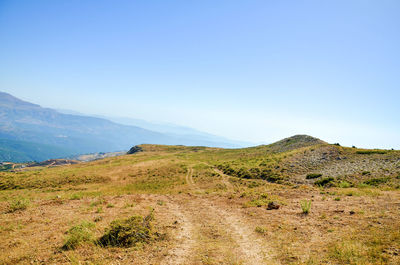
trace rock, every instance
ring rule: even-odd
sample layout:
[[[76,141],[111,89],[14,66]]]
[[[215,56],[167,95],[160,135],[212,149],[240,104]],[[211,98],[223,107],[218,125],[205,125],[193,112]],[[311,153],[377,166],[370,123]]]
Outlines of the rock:
[[[128,154],[132,154],[143,151],[143,149],[139,146],[134,146],[126,153]]]
[[[274,202],[269,202],[267,208],[267,210],[272,210],[281,208],[280,207],[280,205],[278,203]]]
[[[350,215],[356,214],[354,213],[356,212],[352,210],[348,213],[350,213]]]

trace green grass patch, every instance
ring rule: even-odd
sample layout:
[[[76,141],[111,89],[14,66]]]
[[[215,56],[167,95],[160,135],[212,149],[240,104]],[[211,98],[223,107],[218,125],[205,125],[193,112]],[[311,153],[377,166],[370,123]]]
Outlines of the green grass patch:
[[[268,205],[268,203],[275,201],[275,202],[280,201],[280,198],[278,196],[270,195],[266,193],[262,193],[257,195],[257,192],[256,194],[252,193],[246,193],[246,192],[241,194],[241,197],[245,197],[249,196],[250,197],[254,197],[249,201],[246,202],[242,205],[245,207],[262,207]]]
[[[314,185],[324,187],[329,185],[330,187],[333,184],[334,180],[334,178],[332,177],[325,177],[327,178],[323,178],[318,180],[314,182]]]
[[[99,244],[104,247],[110,246],[129,247],[135,246],[139,244],[147,244],[155,240],[160,238],[160,234],[154,230],[153,224],[154,218],[153,211],[145,217],[137,215],[131,217],[126,219],[122,219],[114,220],[106,230],[104,234],[98,241]]]
[[[338,187],[343,188],[349,188],[353,186],[352,184],[346,181],[341,181],[338,185]]]
[[[255,228],[255,232],[256,232],[260,234],[266,234],[268,230],[267,229],[267,228],[262,226],[258,226]]]
[[[75,249],[83,244],[92,243],[94,242],[94,236],[93,231],[95,227],[93,223],[85,221],[83,221],[83,222],[70,228],[67,232],[67,237],[66,237],[64,245],[63,244],[62,249],[67,250]]]
[[[21,211],[27,209],[30,203],[29,199],[23,198],[16,198],[9,202],[8,208],[8,212],[10,213],[18,211]]]
[[[395,264],[388,253],[392,249],[400,249],[400,230],[397,224],[392,226],[379,228],[373,227],[356,232],[351,235],[341,239],[330,246],[328,254],[329,258],[336,264]]]
[[[321,177],[323,174],[317,173],[311,173],[307,175],[306,178],[307,179],[313,179]]]
[[[389,181],[389,178],[387,177],[383,177],[385,178],[373,178],[366,181],[364,181],[364,184],[372,186],[378,186],[385,183]]]
[[[311,207],[311,200],[302,200],[300,203],[301,209],[303,214],[309,214]]]

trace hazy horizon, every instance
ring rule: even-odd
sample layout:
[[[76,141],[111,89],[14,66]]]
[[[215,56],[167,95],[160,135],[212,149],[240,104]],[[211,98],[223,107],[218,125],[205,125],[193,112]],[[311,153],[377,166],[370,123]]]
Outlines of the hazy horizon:
[[[298,2],[290,1],[275,2],[261,1],[217,1],[186,2],[174,1],[152,3],[136,1],[17,1],[0,1],[0,90],[19,98],[48,108],[73,110],[85,114],[124,117],[181,125],[232,139],[260,143],[270,143],[295,134],[307,134],[331,143],[338,142],[343,145],[370,148],[400,148],[400,95],[399,82],[400,58],[399,51],[400,1],[337,1],[333,2],[307,1]]]

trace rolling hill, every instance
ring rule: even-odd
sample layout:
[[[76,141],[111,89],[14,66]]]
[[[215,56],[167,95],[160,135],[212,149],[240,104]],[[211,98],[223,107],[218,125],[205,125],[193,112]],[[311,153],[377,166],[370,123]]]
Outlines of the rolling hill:
[[[95,161],[61,166],[48,165],[0,172],[0,264],[7,264],[194,264],[399,264],[400,260],[400,151],[357,149],[328,144],[316,138],[304,135],[297,135],[269,145],[238,149],[141,144],[133,149],[133,154],[107,158]]]

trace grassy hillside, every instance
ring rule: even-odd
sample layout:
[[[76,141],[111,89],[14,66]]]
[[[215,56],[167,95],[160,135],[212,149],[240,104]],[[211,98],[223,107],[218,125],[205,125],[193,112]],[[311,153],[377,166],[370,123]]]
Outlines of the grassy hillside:
[[[400,151],[363,150],[327,144],[319,140],[296,136],[271,145],[242,149],[228,149],[176,146],[142,145],[143,152],[68,166],[31,168],[15,172],[0,172],[0,263],[5,264],[186,264],[400,264],[400,213],[398,209],[400,198]]]

